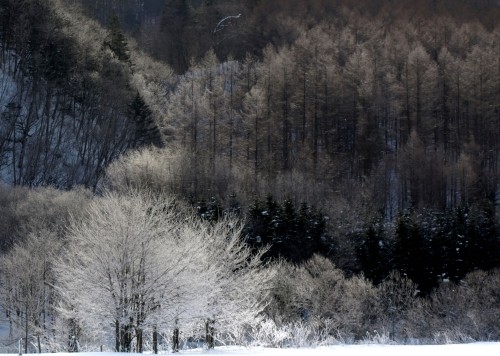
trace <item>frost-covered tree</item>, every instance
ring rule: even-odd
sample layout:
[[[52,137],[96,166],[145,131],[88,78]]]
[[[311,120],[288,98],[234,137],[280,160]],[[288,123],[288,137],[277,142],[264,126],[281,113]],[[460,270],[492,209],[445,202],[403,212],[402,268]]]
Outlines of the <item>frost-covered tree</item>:
[[[24,242],[16,244],[0,261],[0,305],[5,311],[10,326],[9,335],[12,339],[22,338],[24,351],[28,352],[28,344],[36,339],[38,351],[42,353],[42,339],[44,346],[54,344],[56,315],[53,264],[54,259],[61,246],[60,241],[54,237],[58,235],[52,231],[45,230],[29,234]],[[54,330],[53,334],[49,330]]]
[[[265,250],[261,250],[253,253],[251,248],[242,240],[242,226],[234,222],[223,219],[221,221],[208,227],[203,234],[209,243],[209,264],[216,272],[214,283],[206,290],[207,294],[201,307],[200,314],[205,320],[206,343],[208,348],[213,348],[217,335],[213,334],[216,327],[222,337],[230,337],[241,341],[247,327],[253,327],[261,321],[261,313],[267,304],[265,301],[271,286],[271,281],[274,275],[274,269],[264,266],[261,258]]]
[[[144,193],[133,192],[123,195],[108,192],[103,198],[98,198],[89,206],[87,219],[73,222],[69,230],[69,238],[67,250],[57,269],[61,292],[64,298],[63,310],[67,319],[82,328],[105,337],[114,336],[116,351],[133,351],[142,352],[144,331],[166,329],[178,329],[179,323],[200,320],[237,321],[242,324],[255,317],[259,310],[261,290],[265,288],[270,275],[260,262],[259,255],[253,256],[249,249],[244,247],[238,228],[228,220],[214,225],[208,225],[187,213],[179,211],[179,205],[172,200],[154,197]]]
[[[411,319],[410,313],[416,302],[416,297],[419,292],[416,285],[408,278],[397,271],[392,271],[389,275],[379,286],[380,309],[382,317],[382,321],[383,327],[389,330],[390,337],[394,340],[403,335],[406,331],[411,330],[411,322],[416,321]]]
[[[114,327],[115,347],[117,351],[131,351],[132,337],[136,338],[137,351],[142,351],[142,333],[144,328],[157,323],[153,316],[160,307],[164,316],[173,301],[186,294],[188,287],[187,272],[196,256],[196,248],[192,254],[186,254],[189,250],[179,242],[171,201],[153,203],[152,198],[144,198],[137,193],[131,196],[117,195],[108,195],[93,202],[89,208],[88,218],[83,221],[75,222],[71,226],[67,251],[58,271],[60,286],[66,302],[67,317],[75,320],[85,328],[95,329],[112,324]]]

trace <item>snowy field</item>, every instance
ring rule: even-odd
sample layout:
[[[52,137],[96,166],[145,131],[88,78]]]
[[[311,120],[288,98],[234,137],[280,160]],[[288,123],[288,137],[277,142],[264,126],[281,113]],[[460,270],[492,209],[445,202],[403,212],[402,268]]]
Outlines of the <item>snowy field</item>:
[[[469,355],[478,356],[500,356],[500,342],[492,342],[490,343],[479,343],[452,345],[409,346],[397,345],[345,345],[326,347],[322,347],[311,349],[282,349],[260,348],[220,347],[210,351],[199,349],[184,351],[180,351],[177,355],[187,355],[234,356],[260,355],[265,356],[298,356],[302,355],[321,356],[444,356],[463,356]],[[104,352],[100,353],[86,353],[82,352],[77,356],[131,356],[136,354]],[[58,353],[57,356],[75,356],[75,354],[67,353]],[[11,356],[14,354],[0,354],[0,356]],[[55,355],[53,354],[38,354],[44,356]]]
[[[197,350],[180,352],[181,354],[190,355],[201,355],[206,354],[214,356],[260,355],[267,356],[298,356],[302,355],[311,356],[439,356],[463,356],[467,355],[482,356],[500,356],[500,343],[473,343],[475,344],[418,346],[374,345],[346,345],[326,347],[322,347],[311,349],[282,349],[260,348],[238,348],[216,349],[212,351]]]

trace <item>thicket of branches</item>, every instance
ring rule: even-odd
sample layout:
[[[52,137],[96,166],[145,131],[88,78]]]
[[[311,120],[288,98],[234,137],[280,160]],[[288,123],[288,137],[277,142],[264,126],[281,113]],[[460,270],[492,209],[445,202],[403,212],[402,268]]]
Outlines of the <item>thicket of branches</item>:
[[[1,258],[0,305],[9,323],[9,343],[22,338],[24,352],[28,352],[31,342],[46,351],[76,351],[80,348],[96,349],[101,345],[123,352],[150,350],[157,353],[160,347],[171,347],[178,350],[180,342],[179,330],[191,338],[203,338],[208,348],[214,347],[216,341],[241,340],[248,329],[256,328],[262,319],[275,269],[265,264],[261,257],[265,250],[254,250],[245,244],[239,222],[228,218],[212,223],[203,221],[181,203],[163,196],[153,196],[146,191],[133,191],[126,193],[107,193],[103,197],[83,198],[86,207],[65,221],[61,220],[54,226],[33,227],[22,243],[18,242]]]

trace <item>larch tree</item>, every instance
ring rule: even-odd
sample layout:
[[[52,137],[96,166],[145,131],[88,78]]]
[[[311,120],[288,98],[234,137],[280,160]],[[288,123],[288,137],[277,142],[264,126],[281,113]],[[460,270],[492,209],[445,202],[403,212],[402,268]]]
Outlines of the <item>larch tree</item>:
[[[255,87],[250,90],[246,95],[244,101],[244,123],[248,132],[247,139],[248,139],[247,146],[247,159],[253,163],[253,169],[254,181],[256,182],[260,170],[262,158],[262,136],[261,132],[264,130],[263,125],[263,119],[265,114],[264,110],[265,106],[265,94],[262,89]]]
[[[422,140],[426,142],[429,135],[432,131],[432,127],[434,123],[433,111],[434,103],[436,96],[437,67],[430,57],[423,46],[418,45],[408,54],[407,65],[408,74],[409,86],[410,113],[412,129],[415,129],[419,134]]]

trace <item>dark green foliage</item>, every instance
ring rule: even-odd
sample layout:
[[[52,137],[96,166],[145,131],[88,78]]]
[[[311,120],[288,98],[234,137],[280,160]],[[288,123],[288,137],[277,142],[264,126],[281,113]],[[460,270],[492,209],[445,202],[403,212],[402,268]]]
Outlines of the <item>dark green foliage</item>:
[[[468,257],[470,248],[468,228],[467,226],[470,222],[468,217],[469,213],[469,208],[460,207],[447,214],[439,226],[445,233],[443,237],[443,254],[441,258],[447,261],[447,265],[443,267],[443,273],[453,281],[458,282],[464,277],[466,273],[472,270],[477,262]],[[432,239],[432,230],[429,233]]]
[[[360,235],[357,240],[356,255],[360,265],[360,267],[366,277],[376,284],[380,283],[388,274],[390,270],[390,263],[389,259],[391,252],[391,245],[387,238],[382,223],[376,222],[369,225]]]
[[[204,220],[215,223],[216,222],[223,217],[225,212],[219,200],[215,197],[211,197],[208,203],[205,199],[201,199],[196,205],[196,210],[198,215]]]
[[[127,40],[121,29],[121,26],[118,18],[115,14],[110,20],[109,29],[109,34],[108,38],[105,42],[105,44],[116,56],[120,61],[126,62],[130,62],[130,57]]]
[[[136,125],[136,129],[133,147],[140,147],[146,145],[154,145],[160,147],[162,144],[160,133],[153,119],[151,111],[139,93],[138,92],[129,107],[129,114],[135,123]]]
[[[426,231],[416,218],[415,214],[411,211],[406,211],[398,218],[396,231],[394,251],[394,267],[404,275],[414,281],[419,287],[421,291],[428,292],[437,284],[437,280],[433,275],[432,264],[433,252],[429,243],[431,241],[426,240],[425,235]]]
[[[498,266],[499,260],[498,254],[499,244],[498,232],[494,217],[488,207],[474,206],[470,207],[460,207],[443,213],[435,212],[427,212],[427,216],[439,216],[424,228],[427,235],[428,248],[433,252],[434,275],[439,279],[448,278],[455,282],[461,281],[467,273],[477,269],[487,270]]]
[[[477,261],[475,266],[470,267],[477,268],[485,270],[496,268],[500,266],[500,241],[498,221],[495,216],[495,210],[493,202],[488,202],[480,209],[475,209],[468,212],[466,223],[467,233],[467,249],[470,259]]]
[[[258,201],[250,208],[245,232],[248,236],[248,243],[255,248],[266,246],[271,247],[264,257],[272,260],[281,258],[294,263],[300,263],[306,261],[314,254],[328,255],[328,251],[326,227],[326,217],[315,209],[303,203],[297,211],[291,200],[285,200],[281,206],[270,196],[264,201]]]
[[[498,228],[491,205],[463,207],[445,211],[429,210],[422,210],[418,212],[411,210],[403,211],[397,220],[394,238],[390,239],[390,232],[378,223],[369,224],[364,232],[360,234],[356,248],[356,252],[361,271],[375,283],[379,283],[388,275],[391,270],[396,270],[416,283],[421,294],[426,295],[434,289],[442,281],[450,280],[456,283],[460,282],[466,274],[477,269],[490,270],[500,265],[500,242],[498,234]]]

